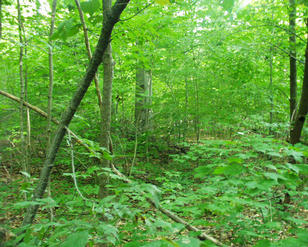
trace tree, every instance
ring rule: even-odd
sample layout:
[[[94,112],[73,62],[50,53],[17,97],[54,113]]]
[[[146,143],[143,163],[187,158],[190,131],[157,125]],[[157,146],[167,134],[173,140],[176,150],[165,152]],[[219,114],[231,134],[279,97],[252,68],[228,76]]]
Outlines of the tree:
[[[46,158],[41,173],[39,183],[34,191],[32,200],[36,200],[42,198],[48,183],[48,179],[50,175],[53,165],[55,159],[61,143],[66,131],[66,127],[68,126],[72,119],[76,111],[90,84],[94,77],[98,67],[102,61],[102,58],[110,42],[110,37],[114,26],[119,20],[120,15],[126,7],[130,0],[117,0],[111,10],[110,16],[105,21],[101,31],[99,39],[92,59],[88,67],[87,71],[85,75],[81,81],[77,90],[71,100],[67,108],[63,114],[59,125],[56,131],[51,145],[48,149]],[[25,217],[23,221],[23,225],[32,224],[38,209],[38,205],[32,205],[28,207]]]
[[[136,127],[139,131],[143,132],[147,129],[149,125],[150,113],[150,109],[152,93],[152,74],[150,70],[147,70],[143,67],[138,67],[136,71],[136,78],[135,101],[135,123]]]
[[[111,119],[112,97],[113,68],[112,48],[110,43],[109,43],[104,54],[103,59],[104,78],[103,83],[102,105],[103,105],[102,113],[101,118],[101,130],[100,145],[108,151],[112,151],[111,148],[112,143],[111,142],[111,135],[110,131]],[[104,198],[108,193],[106,186],[109,180],[107,175],[102,175],[99,179],[99,198]],[[104,25],[105,25],[111,10],[111,0],[103,0],[103,13]],[[102,167],[109,167],[110,160],[104,159],[100,162],[102,162]]]
[[[295,112],[296,114],[297,83],[297,77],[296,56],[296,28],[295,30],[296,22],[296,4],[295,0],[289,0],[289,26],[290,28],[289,33],[290,59],[290,111],[290,121],[292,125],[292,123]]]
[[[298,110],[296,114],[295,120],[293,124],[293,126],[291,126],[290,141],[291,144],[295,144],[301,141],[300,140],[300,139],[302,131],[305,121],[308,110],[308,39],[307,37],[307,42],[305,54],[305,63],[304,74],[303,83],[300,101]],[[308,34],[308,17],[306,20],[306,24],[307,32]]]

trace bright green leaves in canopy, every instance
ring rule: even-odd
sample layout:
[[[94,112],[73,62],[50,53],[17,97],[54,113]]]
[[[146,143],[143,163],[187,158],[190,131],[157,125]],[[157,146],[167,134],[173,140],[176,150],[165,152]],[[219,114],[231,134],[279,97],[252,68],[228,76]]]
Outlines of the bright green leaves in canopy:
[[[70,19],[63,21],[58,27],[55,33],[53,34],[52,38],[53,40],[57,39],[61,39],[65,40],[70,37],[78,33],[79,29],[81,26],[81,24],[77,22],[77,19],[75,18],[70,18]]]
[[[96,12],[99,12],[101,8],[101,1],[99,0],[90,0],[88,1],[82,1],[80,4],[83,11],[83,12],[88,13],[91,15],[92,15]]]
[[[223,0],[222,3],[222,7],[227,11],[231,12],[233,8],[235,0]]]
[[[306,0],[298,0],[297,4],[300,4],[298,5],[302,4],[308,7],[308,1]]]
[[[170,3],[169,0],[155,0],[156,3],[160,5],[166,5]]]

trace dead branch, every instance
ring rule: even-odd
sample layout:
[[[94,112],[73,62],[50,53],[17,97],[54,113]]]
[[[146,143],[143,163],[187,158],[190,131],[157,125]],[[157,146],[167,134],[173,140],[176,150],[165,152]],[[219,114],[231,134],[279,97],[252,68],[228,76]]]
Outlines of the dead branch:
[[[36,112],[43,117],[46,118],[48,117],[48,114],[38,107],[35,106],[27,102],[23,101],[23,105]],[[91,150],[89,146],[82,141],[78,136],[67,127],[66,128],[66,129],[72,136],[76,141],[79,144],[83,146],[89,151]],[[0,95],[2,95],[6,97],[19,103],[20,103],[21,99],[17,97],[4,91],[0,90]],[[58,119],[52,118],[51,121],[56,124],[58,125],[59,123]]]

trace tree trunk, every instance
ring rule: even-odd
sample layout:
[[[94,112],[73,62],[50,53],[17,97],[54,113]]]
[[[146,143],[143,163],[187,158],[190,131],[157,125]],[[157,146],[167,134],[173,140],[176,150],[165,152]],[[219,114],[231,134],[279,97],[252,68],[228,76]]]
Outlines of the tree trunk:
[[[295,28],[296,22],[296,5],[295,0],[289,0],[289,9],[290,7],[289,16],[289,37],[290,57],[289,56],[290,64],[290,119],[291,125],[294,118],[295,112],[296,114],[297,83],[297,76],[296,55],[296,32]]]
[[[80,19],[83,29],[84,37],[84,41],[86,48],[88,56],[89,62],[92,58],[92,54],[88,36],[88,29],[85,21],[83,12],[81,8],[79,0],[75,0],[76,5],[78,10]],[[98,75],[96,74],[94,78],[94,82],[97,96],[98,100],[98,104],[100,111],[100,116],[104,115],[103,114],[103,109],[102,98],[99,85]]]
[[[51,144],[51,139],[52,125],[51,127],[52,119],[52,107],[53,89],[54,81],[53,60],[53,42],[51,39],[54,32],[55,14],[56,14],[57,0],[53,0],[52,3],[52,8],[50,24],[49,39],[49,47],[48,51],[49,61],[49,83],[48,96],[47,117],[47,147],[46,151],[47,151]],[[48,187],[48,196],[50,197],[52,196],[51,187],[51,180],[49,176]],[[53,221],[54,216],[54,212],[53,207],[49,208],[50,216],[50,220]],[[29,108],[26,109],[29,110]]]
[[[0,39],[2,39],[2,4],[3,4],[2,0],[0,0]]]
[[[269,124],[270,122],[269,129],[269,135],[272,135],[273,133],[272,129],[273,119],[273,112],[274,108],[273,103],[273,48],[271,45],[270,50],[270,57],[269,61],[270,73],[270,80],[269,84],[270,94],[270,113]]]
[[[63,114],[59,125],[56,131],[51,145],[48,149],[47,156],[45,160],[43,169],[42,169],[39,182],[34,192],[32,200],[34,201],[40,198],[42,198],[46,189],[48,181],[57,153],[66,131],[66,127],[68,126],[72,119],[79,105],[92,81],[94,77],[98,67],[102,63],[102,58],[105,52],[110,41],[111,34],[114,26],[119,20],[120,15],[126,7],[130,0],[117,0],[112,9],[110,15],[103,25],[94,55],[83,78],[80,83],[78,88],[72,98],[67,108]],[[23,226],[30,224],[32,224],[38,209],[38,205],[32,205],[28,207],[25,217],[23,221]]]
[[[299,108],[296,115],[294,123],[292,126],[290,134],[290,143],[294,145],[295,144],[299,142],[300,142],[300,140],[302,129],[304,125],[306,116],[308,111],[308,39],[307,37],[307,42],[305,56],[305,64],[304,75],[303,84],[300,102],[299,104]],[[308,31],[308,19],[306,19],[307,33]]]
[[[148,71],[143,68],[137,68],[136,75],[136,81],[135,102],[135,122],[136,126],[139,130],[139,131],[143,132],[147,129],[149,125],[150,113],[150,109],[152,93],[152,76],[151,71]]]
[[[48,100],[47,115],[48,113],[47,125],[48,143],[47,147],[51,146],[51,134],[52,110],[52,105],[53,85],[54,78],[53,69],[53,43],[51,39],[52,35],[53,35],[54,29],[55,16],[56,12],[57,0],[53,0],[52,5],[51,21],[50,25],[49,40],[49,53],[48,51],[49,59],[49,85],[48,96]]]
[[[24,75],[23,64],[24,44],[23,36],[22,32],[23,28],[21,12],[21,7],[20,2],[21,1],[17,0],[18,21],[19,41],[20,45],[19,58],[19,69],[20,89],[20,97],[21,101],[20,104],[20,131],[21,155],[21,159],[23,170],[24,172],[28,172],[28,168],[26,162],[26,145],[24,133],[24,109],[23,102],[25,99],[25,88]]]
[[[100,145],[107,150],[110,151],[111,140],[110,131],[111,119],[112,97],[113,68],[113,64],[112,51],[111,44],[109,44],[104,54],[103,59],[104,78],[103,79],[103,88],[102,101],[103,105],[101,119],[102,120],[101,125],[101,132]],[[109,194],[106,187],[109,181],[108,175],[104,174],[99,177],[99,195],[98,193],[99,198],[103,198]],[[103,7],[104,23],[107,19],[111,9],[111,0],[103,0]],[[110,165],[110,161],[105,159],[101,159],[101,164],[103,168],[108,168]]]
[[[197,80],[196,81],[193,77],[193,81],[195,89],[195,105],[196,109],[194,123],[195,126],[196,142],[199,143],[200,137],[200,118],[199,95],[199,88]]]

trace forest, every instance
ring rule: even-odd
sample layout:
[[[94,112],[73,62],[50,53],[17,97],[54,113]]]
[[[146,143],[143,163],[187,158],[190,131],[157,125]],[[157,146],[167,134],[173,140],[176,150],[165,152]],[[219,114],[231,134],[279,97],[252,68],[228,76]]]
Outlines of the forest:
[[[308,111],[308,0],[0,0],[0,247],[33,247],[37,246],[82,247],[212,247],[216,246],[275,247],[308,247],[308,124],[304,122]]]

